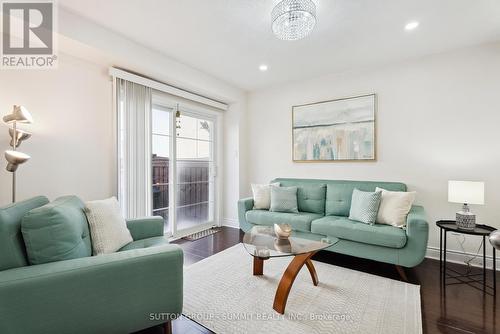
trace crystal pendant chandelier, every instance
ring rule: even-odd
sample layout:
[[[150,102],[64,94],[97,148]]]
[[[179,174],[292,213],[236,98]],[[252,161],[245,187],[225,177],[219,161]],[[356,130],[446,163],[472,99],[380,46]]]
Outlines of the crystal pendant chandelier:
[[[286,40],[296,40],[304,38],[311,33],[316,23],[316,6],[312,0],[283,0],[275,6],[272,12],[272,28],[274,33],[279,39]]]

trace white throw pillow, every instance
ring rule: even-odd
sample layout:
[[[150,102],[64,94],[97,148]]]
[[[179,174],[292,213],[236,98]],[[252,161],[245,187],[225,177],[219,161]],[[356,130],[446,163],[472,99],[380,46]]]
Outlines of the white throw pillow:
[[[254,204],[254,209],[262,209],[269,210],[271,198],[270,197],[270,187],[271,185],[276,186],[280,186],[280,183],[274,183],[270,184],[251,184],[253,196]]]
[[[416,192],[412,192],[390,191],[377,187],[375,191],[382,191],[382,196],[377,218],[377,223],[390,225],[398,227],[402,227],[406,225],[406,219],[409,212],[415,199]]]
[[[98,200],[86,202],[85,211],[89,225],[94,255],[111,253],[115,252],[124,246],[133,241],[133,239],[127,227],[126,222],[122,215],[118,201],[115,197],[103,200]]]

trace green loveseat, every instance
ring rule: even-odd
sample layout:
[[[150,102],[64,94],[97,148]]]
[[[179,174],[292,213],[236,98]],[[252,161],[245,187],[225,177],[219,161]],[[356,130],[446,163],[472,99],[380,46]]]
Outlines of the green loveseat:
[[[378,187],[393,191],[406,191],[406,185],[402,183],[388,182],[355,181],[278,178],[270,182],[279,182],[281,186],[298,186],[297,194],[299,214],[253,210],[253,198],[240,199],[238,205],[240,229],[247,232],[253,225],[272,225],[276,223],[289,223],[297,235],[308,238],[318,240],[327,236],[339,238],[339,242],[326,250],[396,265],[401,275],[405,278],[401,267],[413,267],[417,265],[424,259],[426,251],[428,238],[428,225],[423,207],[414,205],[408,215],[405,229],[388,225],[378,224],[370,225],[354,221],[348,219],[351,201],[352,193],[355,188],[364,191],[374,191]]]
[[[127,224],[134,241],[115,253],[96,256],[91,256],[91,242],[87,223],[82,208],[83,204],[76,196],[69,196],[56,200],[49,205],[46,197],[40,196],[0,208],[0,334],[29,333],[46,334],[128,333],[165,323],[170,329],[170,321],[181,314],[183,294],[183,252],[179,246],[170,244],[163,236],[163,220],[159,217],[127,220]],[[55,249],[60,258],[71,258],[30,266],[30,260],[47,261]],[[27,236],[31,247],[38,247],[36,257],[28,256],[23,235]],[[54,223],[50,229],[43,229],[42,225],[47,218]],[[70,227],[66,235],[61,235],[62,227],[67,228],[68,223]],[[31,218],[27,223],[26,215]]]

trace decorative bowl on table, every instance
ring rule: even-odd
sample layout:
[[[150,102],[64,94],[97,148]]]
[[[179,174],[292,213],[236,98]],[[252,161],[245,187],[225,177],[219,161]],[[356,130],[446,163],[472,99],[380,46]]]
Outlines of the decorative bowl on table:
[[[290,240],[287,238],[282,238],[284,239],[278,238],[274,240],[275,249],[278,251],[285,253],[290,253],[292,252],[292,248]]]
[[[292,230],[291,226],[288,224],[274,224],[274,229],[275,233],[279,240],[280,239],[288,239],[291,234]]]

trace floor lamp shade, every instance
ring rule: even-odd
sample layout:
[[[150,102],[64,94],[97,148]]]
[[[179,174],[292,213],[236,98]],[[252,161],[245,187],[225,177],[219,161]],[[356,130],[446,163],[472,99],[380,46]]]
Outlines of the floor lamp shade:
[[[18,151],[8,150],[6,151],[5,152],[5,157],[8,163],[6,169],[6,170],[10,172],[14,172],[16,171],[18,166],[21,164],[25,163],[26,161],[30,159],[30,156],[24,153]]]
[[[16,171],[19,165],[24,163],[31,158],[30,156],[24,153],[17,151],[19,144],[23,141],[31,137],[31,133],[18,129],[16,124],[30,124],[34,122],[31,114],[25,107],[18,105],[14,105],[13,110],[10,114],[6,115],[2,118],[3,122],[9,125],[9,134],[11,138],[10,145],[13,149],[5,151],[5,157],[7,161],[6,170],[12,173],[12,201],[14,204],[16,197]]]
[[[13,128],[9,128],[9,134],[11,138],[10,145],[12,147],[19,147],[20,144],[31,137],[31,133],[21,130],[17,129],[16,132]],[[18,138],[14,138],[14,132],[15,134],[15,135]]]
[[[24,123],[29,124],[33,123],[33,119],[30,112],[25,108],[26,107],[14,105],[12,113],[7,115],[3,117],[3,121],[7,124],[10,124],[15,122],[20,123]]]

